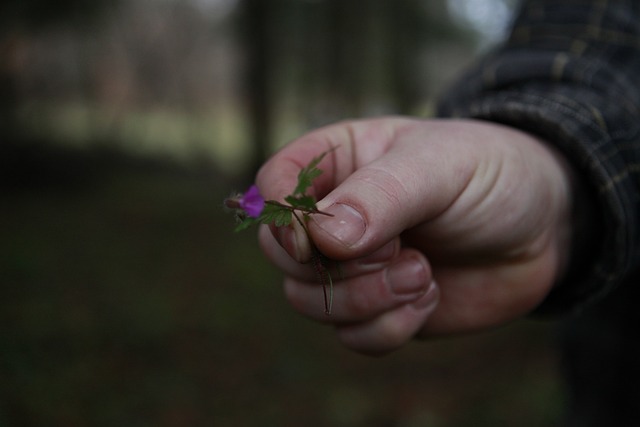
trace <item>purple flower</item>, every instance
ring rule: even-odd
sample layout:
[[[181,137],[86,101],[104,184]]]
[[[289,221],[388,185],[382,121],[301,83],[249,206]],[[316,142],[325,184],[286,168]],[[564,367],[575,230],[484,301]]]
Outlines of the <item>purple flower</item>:
[[[265,201],[256,185],[252,185],[242,196],[239,201],[240,206],[246,213],[249,217],[256,218],[260,216],[265,205]]]

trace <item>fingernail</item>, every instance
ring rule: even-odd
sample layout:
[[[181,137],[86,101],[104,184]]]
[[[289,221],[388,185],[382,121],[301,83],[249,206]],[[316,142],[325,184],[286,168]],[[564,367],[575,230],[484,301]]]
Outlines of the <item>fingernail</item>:
[[[362,215],[355,209],[347,204],[337,203],[323,211],[334,216],[320,215],[314,215],[314,221],[319,227],[342,243],[346,246],[352,246],[359,241],[365,232],[366,226]]]
[[[290,256],[298,262],[303,263],[307,262],[310,257],[310,250],[308,241],[304,235],[301,235],[300,231],[295,228],[295,224],[293,229],[289,227],[280,227],[278,230],[280,244],[287,252]]]
[[[386,270],[386,278],[394,294],[403,296],[416,294],[427,291],[427,273],[424,265],[417,260],[412,258],[408,258],[395,263]]]
[[[439,289],[435,281],[431,281],[431,282],[425,294],[412,304],[414,309],[421,310],[426,308],[431,307],[435,308],[439,299]]]
[[[280,244],[287,252],[291,256],[296,259],[296,253],[295,236],[294,232],[291,228],[287,227],[278,227],[277,230],[278,236],[278,240]]]

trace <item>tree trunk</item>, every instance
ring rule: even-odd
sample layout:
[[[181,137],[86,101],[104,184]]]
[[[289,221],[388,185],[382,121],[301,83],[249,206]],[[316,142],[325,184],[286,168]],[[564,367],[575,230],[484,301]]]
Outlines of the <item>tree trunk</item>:
[[[270,114],[271,97],[269,88],[270,68],[269,23],[270,13],[269,2],[262,0],[243,0],[243,40],[246,52],[245,86],[249,123],[251,127],[250,134],[254,154],[252,172],[256,172],[268,156],[271,139],[272,125],[272,118]]]

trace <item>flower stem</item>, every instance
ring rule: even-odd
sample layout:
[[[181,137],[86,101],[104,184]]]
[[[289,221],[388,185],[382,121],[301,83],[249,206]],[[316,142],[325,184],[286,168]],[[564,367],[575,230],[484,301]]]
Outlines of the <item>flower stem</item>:
[[[328,216],[333,216],[335,215],[325,212],[321,211],[317,209],[311,209],[300,207],[295,207],[285,204],[272,200],[266,200],[265,203],[289,210],[293,212],[298,211],[308,214],[318,214]]]
[[[325,256],[320,252],[314,244],[305,222],[299,216],[295,209],[291,207],[292,214],[303,229],[311,246],[312,254],[312,261],[323,288],[323,292],[325,309],[325,314],[331,315],[333,302],[333,283],[331,274],[324,260]],[[329,285],[327,293],[327,281]],[[325,281],[325,276],[327,280]]]

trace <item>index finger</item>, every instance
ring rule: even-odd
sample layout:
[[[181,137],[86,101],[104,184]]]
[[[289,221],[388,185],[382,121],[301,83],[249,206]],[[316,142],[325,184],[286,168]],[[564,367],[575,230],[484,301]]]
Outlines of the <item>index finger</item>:
[[[339,157],[344,157],[346,151],[343,146],[349,147],[351,144],[341,135],[340,129],[322,128],[300,138],[287,145],[271,157],[260,169],[256,178],[256,183],[265,199],[283,201],[286,196],[292,194],[297,184],[300,171],[321,155],[327,153],[317,166],[323,173],[314,180],[307,193],[319,198],[323,197],[337,185],[336,172],[339,168],[335,165],[340,162]],[[335,153],[339,146],[341,153]]]
[[[339,122],[313,131],[295,140],[284,147],[266,162],[258,173],[256,183],[265,198],[281,201],[292,192],[296,185],[299,172],[315,158],[327,151],[331,151],[318,166],[323,172],[314,182],[310,192],[319,200],[335,188],[356,170],[374,161],[387,152],[393,143],[395,135],[400,128],[410,125],[413,121],[407,118],[387,117],[382,118]]]

